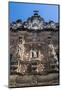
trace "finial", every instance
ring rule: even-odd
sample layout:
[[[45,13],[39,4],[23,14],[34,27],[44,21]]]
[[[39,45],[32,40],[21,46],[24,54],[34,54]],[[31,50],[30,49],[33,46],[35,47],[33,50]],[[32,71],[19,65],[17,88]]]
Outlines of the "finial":
[[[33,12],[38,13],[39,11],[38,10],[34,10]]]
[[[34,12],[34,15],[38,15],[38,12],[40,11],[37,10],[32,11]]]

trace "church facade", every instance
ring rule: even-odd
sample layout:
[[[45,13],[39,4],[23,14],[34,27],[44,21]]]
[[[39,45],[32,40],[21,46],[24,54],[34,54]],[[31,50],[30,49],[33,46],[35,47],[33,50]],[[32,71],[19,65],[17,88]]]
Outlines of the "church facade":
[[[53,21],[45,22],[45,20],[39,15],[38,11],[34,11],[34,15],[33,15],[26,20],[27,21],[22,22],[22,20],[17,20],[16,22],[12,22],[10,25],[10,30],[9,32],[10,36],[9,40],[10,38],[10,43],[9,47],[10,53],[10,74],[18,74],[22,75],[29,74],[38,74],[42,75],[43,74],[55,72],[59,72],[59,50],[58,52],[59,48],[59,27],[58,23],[56,23]]]

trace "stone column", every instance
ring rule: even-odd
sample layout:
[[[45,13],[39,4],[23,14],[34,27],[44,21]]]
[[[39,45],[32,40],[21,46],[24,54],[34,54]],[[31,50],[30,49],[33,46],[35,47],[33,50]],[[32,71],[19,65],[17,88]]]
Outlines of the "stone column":
[[[20,72],[20,63],[18,59],[18,67],[17,72]]]
[[[43,55],[40,50],[39,53],[39,59],[42,60],[44,56]]]
[[[30,51],[30,60],[32,57],[32,48]]]

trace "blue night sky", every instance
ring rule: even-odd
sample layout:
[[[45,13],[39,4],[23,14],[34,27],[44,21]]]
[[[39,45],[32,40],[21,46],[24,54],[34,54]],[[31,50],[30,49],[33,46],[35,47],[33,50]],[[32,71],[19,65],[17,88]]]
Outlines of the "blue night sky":
[[[39,15],[44,18],[45,21],[53,20],[54,22],[58,22],[58,5],[52,5],[40,4],[36,4],[24,3],[20,3],[10,2],[9,5],[9,20],[10,22],[15,21],[18,19],[22,19],[22,21],[28,20],[26,19],[31,16],[32,16],[34,12],[32,11],[36,10],[39,10]]]

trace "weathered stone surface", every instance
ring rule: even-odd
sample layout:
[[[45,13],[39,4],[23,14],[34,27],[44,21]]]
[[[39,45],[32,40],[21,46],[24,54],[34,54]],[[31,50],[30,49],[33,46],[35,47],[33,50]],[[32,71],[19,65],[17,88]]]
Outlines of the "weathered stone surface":
[[[10,43],[9,47],[10,51],[10,80],[11,86],[9,87],[15,87],[26,86],[43,85],[52,85],[59,84],[58,79],[59,81],[58,77],[59,73],[59,55],[58,49],[59,47],[58,42],[59,36],[58,37],[59,30],[59,26],[58,28],[57,23],[51,22],[53,21],[47,23],[47,25],[43,18],[38,15],[38,13],[35,17],[35,13],[32,17],[28,18],[29,19],[25,22],[23,24],[21,20],[16,21],[16,23],[12,23],[12,26],[10,26],[10,32],[9,30],[10,36]],[[17,75],[17,77],[15,78],[12,77],[14,76]],[[31,20],[32,18],[32,22]],[[53,27],[52,24],[53,23]]]

